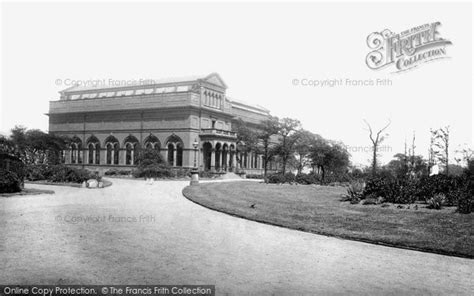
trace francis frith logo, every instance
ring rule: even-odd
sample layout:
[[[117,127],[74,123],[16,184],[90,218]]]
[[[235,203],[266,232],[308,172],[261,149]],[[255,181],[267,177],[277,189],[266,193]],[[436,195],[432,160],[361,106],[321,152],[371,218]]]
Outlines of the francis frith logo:
[[[368,67],[374,70],[378,70],[392,66],[396,68],[394,72],[400,72],[414,68],[424,63],[440,59],[447,58],[446,46],[453,44],[449,40],[441,38],[439,31],[441,24],[440,22],[434,22],[411,28],[400,33],[394,33],[387,29],[380,32],[374,32],[367,36],[367,45],[372,50],[366,57],[366,63]]]

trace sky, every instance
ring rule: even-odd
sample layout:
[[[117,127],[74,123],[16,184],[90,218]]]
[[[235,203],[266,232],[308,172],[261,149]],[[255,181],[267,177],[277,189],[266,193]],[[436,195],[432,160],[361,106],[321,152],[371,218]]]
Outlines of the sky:
[[[300,119],[304,128],[327,138],[345,142],[355,164],[367,165],[371,156],[366,120],[376,130],[391,122],[381,150],[381,161],[386,164],[397,152],[403,152],[405,141],[410,143],[415,133],[416,154],[427,155],[431,129],[450,125],[452,154],[459,145],[472,145],[472,4],[444,2],[422,2],[374,3],[341,2],[325,3],[248,3],[150,3],[104,3],[25,3],[1,2],[1,80],[0,132],[6,133],[17,124],[48,131],[48,101],[59,99],[59,91],[70,86],[74,80],[83,82],[152,79],[219,73],[228,86],[227,96],[268,108],[273,115]],[[445,48],[448,58],[427,63],[408,71],[393,74],[393,68],[375,71],[367,67],[365,60],[370,50],[366,42],[368,34],[388,29],[398,33],[420,25],[440,21],[439,34],[453,43]]]

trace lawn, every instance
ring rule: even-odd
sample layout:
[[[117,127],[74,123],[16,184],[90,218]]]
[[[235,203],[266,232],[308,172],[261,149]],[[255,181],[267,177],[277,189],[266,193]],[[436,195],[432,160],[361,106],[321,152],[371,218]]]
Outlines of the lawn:
[[[284,185],[266,184],[254,182],[225,182],[202,184],[195,186],[187,186],[182,193],[189,199],[199,204],[212,209],[252,220],[304,231],[326,235],[362,241],[463,257],[474,258],[474,214],[457,214],[454,207],[437,210],[427,209],[425,205],[420,205],[401,208],[392,204],[387,207],[379,205],[353,205],[348,202],[341,202],[341,194],[346,192],[345,188],[307,185]]]

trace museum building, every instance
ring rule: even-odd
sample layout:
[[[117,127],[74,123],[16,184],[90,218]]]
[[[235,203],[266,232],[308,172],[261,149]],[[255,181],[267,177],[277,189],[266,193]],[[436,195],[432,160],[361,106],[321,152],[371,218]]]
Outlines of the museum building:
[[[62,154],[65,164],[76,165],[103,172],[111,168],[126,169],[136,165],[139,148],[150,148],[158,150],[171,166],[187,168],[197,167],[202,171],[230,171],[243,170],[247,173],[261,173],[263,169],[263,156],[250,152],[243,152],[238,150],[237,135],[231,126],[240,118],[249,127],[258,128],[258,124],[269,117],[269,109],[235,100],[226,96],[227,86],[217,72],[209,75],[154,81],[148,83],[132,84],[116,87],[96,85],[92,87],[74,86],[60,92],[60,100],[50,101],[49,112],[49,131],[53,134],[66,136],[71,139],[70,149]],[[269,163],[269,169],[277,168],[275,163]]]

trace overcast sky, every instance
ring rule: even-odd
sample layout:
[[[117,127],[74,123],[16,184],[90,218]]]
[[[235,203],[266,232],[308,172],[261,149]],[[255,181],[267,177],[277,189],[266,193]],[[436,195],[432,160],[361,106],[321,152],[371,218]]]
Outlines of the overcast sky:
[[[412,133],[416,133],[416,152],[426,156],[429,140],[429,129],[450,125],[453,151],[459,145],[472,143],[472,4],[436,3],[423,2],[418,4],[408,3],[387,4],[369,3],[298,3],[183,4],[145,3],[16,4],[2,3],[1,55],[2,75],[1,80],[0,131],[5,133],[18,124],[47,131],[48,125],[48,101],[59,99],[58,91],[69,87],[70,80],[88,81],[92,80],[155,79],[218,72],[229,87],[227,91],[228,96],[266,107],[276,116],[298,118],[304,128],[330,139],[343,141],[350,149],[353,163],[367,164],[371,154],[365,147],[370,145],[363,118],[376,129],[391,120],[382,160],[388,162],[396,152],[403,152],[404,140],[411,141]],[[366,66],[365,57],[370,52],[365,40],[370,33],[387,29],[397,33],[420,25],[440,21],[439,34],[454,44],[445,48],[450,58],[427,63],[410,71],[394,74],[392,69],[373,71]],[[304,80],[342,80],[343,85],[318,87],[302,86]],[[346,86],[347,80],[366,80],[385,81],[387,85],[371,86]]]

